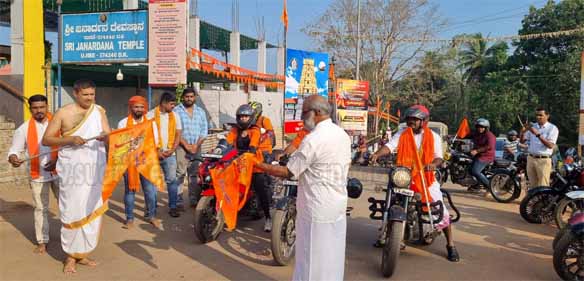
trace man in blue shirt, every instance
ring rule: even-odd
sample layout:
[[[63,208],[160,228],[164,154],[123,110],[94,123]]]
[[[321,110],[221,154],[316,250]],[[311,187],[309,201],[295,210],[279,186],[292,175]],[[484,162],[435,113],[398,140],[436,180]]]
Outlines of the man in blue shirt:
[[[197,183],[199,161],[195,161],[195,158],[200,159],[200,149],[204,139],[208,133],[208,123],[205,111],[200,107],[196,105],[196,101],[198,94],[194,88],[188,88],[183,91],[182,98],[182,103],[173,109],[179,115],[182,126],[182,133],[179,148],[176,150],[177,154],[177,178],[178,182],[183,183],[185,175],[188,173],[188,186],[189,202],[191,207],[196,206],[201,192],[200,188]],[[179,189],[178,204],[178,209],[184,209],[182,191],[182,185]]]

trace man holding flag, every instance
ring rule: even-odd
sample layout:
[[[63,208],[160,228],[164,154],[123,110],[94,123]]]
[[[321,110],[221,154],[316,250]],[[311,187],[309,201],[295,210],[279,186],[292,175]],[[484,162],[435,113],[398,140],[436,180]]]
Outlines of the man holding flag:
[[[56,173],[54,172],[57,159],[57,151],[51,153],[52,148],[41,144],[41,141],[52,115],[47,112],[47,98],[43,95],[33,95],[28,100],[29,108],[32,118],[22,124],[14,133],[12,144],[8,153],[8,160],[14,168],[21,166],[25,160],[20,159],[18,155],[26,152],[30,160],[30,187],[33,194],[34,216],[35,234],[38,245],[33,252],[41,254],[46,252],[46,245],[49,241],[49,225],[48,218],[49,194],[51,189],[57,198],[59,189]]]
[[[371,156],[371,161],[375,162],[379,157],[387,155],[393,152],[397,152],[397,166],[409,167],[412,171],[412,180],[411,189],[415,192],[421,194],[423,202],[434,202],[441,201],[443,197],[439,182],[435,180],[434,172],[436,168],[441,166],[443,152],[440,136],[434,132],[427,126],[430,114],[429,110],[425,107],[421,105],[413,105],[405,112],[407,127],[396,133],[388,143]],[[452,231],[452,227],[448,210],[444,207],[444,220],[434,227],[443,231],[447,240],[447,260],[454,262],[458,262],[460,258],[453,242]],[[375,246],[380,245],[383,241],[378,241]]]
[[[146,178],[142,175],[139,174],[138,169],[134,166],[130,166],[124,176],[125,189],[124,200],[126,219],[125,226],[128,230],[134,227],[134,216],[133,212],[135,203],[135,193],[139,190],[141,185],[144,194],[146,208],[144,216],[145,220],[157,228],[160,228],[160,220],[156,218],[157,200],[157,191],[155,186]],[[147,100],[141,96],[132,96],[129,100],[129,115],[125,118],[119,121],[118,125],[118,129],[131,128],[138,124],[143,123],[146,119],[144,113],[147,107]],[[154,132],[157,132],[156,123],[152,122]]]

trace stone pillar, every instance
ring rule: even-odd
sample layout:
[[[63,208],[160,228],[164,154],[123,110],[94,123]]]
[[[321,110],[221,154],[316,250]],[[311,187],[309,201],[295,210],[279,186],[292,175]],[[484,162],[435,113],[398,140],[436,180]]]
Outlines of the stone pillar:
[[[11,62],[10,62],[13,75],[24,75],[24,46],[23,23],[23,0],[13,0],[11,4],[10,16],[11,18]]]
[[[27,162],[18,168],[14,168],[6,161],[0,161],[0,187],[14,188],[15,187],[28,187],[28,173]],[[4,116],[0,114],[0,154],[3,157],[8,157],[7,153],[10,147],[16,126],[15,123],[9,120]],[[25,155],[18,155],[22,159]]]
[[[280,75],[285,75],[285,69],[286,65],[285,58],[285,49],[282,47],[278,47],[277,52],[277,74]],[[282,87],[278,87],[278,91],[282,93],[284,89]]]
[[[192,15],[189,17],[188,42],[189,49],[192,48],[198,50],[200,50],[200,19],[197,15]],[[196,82],[195,84],[194,82],[194,86],[199,92],[200,88],[200,83]],[[200,63],[198,57],[195,61],[196,63]]]
[[[236,66],[240,67],[240,33],[238,32],[231,32],[230,37],[230,59],[229,63]],[[240,90],[239,86],[240,87],[239,83],[232,83],[230,86],[230,90],[233,91],[239,92]],[[232,73],[238,74],[240,73],[234,72],[232,69]]]
[[[138,9],[139,7],[139,1],[137,0],[124,0],[123,2],[123,6],[124,10],[134,9]]]
[[[258,43],[258,47],[257,68],[257,72],[262,73],[266,73],[266,41],[259,41]],[[264,92],[267,90],[266,89],[265,85],[259,84],[258,87],[258,91],[260,92]]]

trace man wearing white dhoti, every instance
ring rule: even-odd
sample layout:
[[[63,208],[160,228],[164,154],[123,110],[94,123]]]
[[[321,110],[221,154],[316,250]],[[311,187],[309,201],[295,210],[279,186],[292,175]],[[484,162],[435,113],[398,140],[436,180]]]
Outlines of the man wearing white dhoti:
[[[61,241],[62,247],[67,256],[64,262],[64,273],[69,274],[76,272],[76,264],[95,266],[96,262],[88,258],[89,253],[93,251],[97,245],[100,233],[102,216],[107,210],[107,205],[102,202],[102,183],[107,160],[105,145],[107,137],[91,138],[111,132],[104,109],[95,103],[95,84],[89,80],[82,79],[74,82],[74,91],[75,103],[64,106],[55,115],[49,124],[42,141],[43,145],[63,147],[59,152],[56,170],[58,175],[60,188],[59,197],[59,208],[62,225],[61,232]],[[60,133],[61,137],[52,137]]]
[[[258,164],[258,167],[273,175],[287,178],[295,175],[299,180],[297,203],[296,234],[296,262],[294,271],[293,280],[343,280],[344,272],[346,237],[347,178],[351,160],[351,140],[343,129],[332,123],[330,116],[330,106],[325,98],[315,95],[304,100],[302,111],[302,117],[305,129],[311,131],[303,140],[298,149],[291,156],[287,167],[274,166],[265,164]]]

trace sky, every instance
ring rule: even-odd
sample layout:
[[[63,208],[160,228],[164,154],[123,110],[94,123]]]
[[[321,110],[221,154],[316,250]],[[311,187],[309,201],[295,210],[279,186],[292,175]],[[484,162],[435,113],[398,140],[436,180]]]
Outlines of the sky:
[[[522,18],[528,11],[530,4],[539,8],[545,4],[548,0],[429,0],[432,4],[437,5],[439,14],[448,22],[448,26],[439,32],[438,37],[447,39],[457,34],[464,33],[475,33],[480,32],[487,36],[495,37],[509,35],[515,35],[520,27]],[[281,43],[283,36],[283,28],[280,19],[283,4],[283,0],[240,0],[239,27],[241,33],[253,37],[257,37],[256,21],[263,18],[265,25],[267,41],[273,44]],[[288,0],[289,27],[287,44],[288,48],[312,51],[316,50],[310,38],[301,31],[305,25],[322,15],[333,0]],[[231,12],[232,0],[199,0],[198,11],[202,20],[230,29],[232,25]],[[257,51],[246,51],[242,53],[241,66],[256,70],[257,60]],[[0,25],[0,45],[10,45],[9,28]],[[276,67],[276,50],[268,50],[268,72],[273,73]],[[46,34],[50,40],[56,40],[55,34]]]

